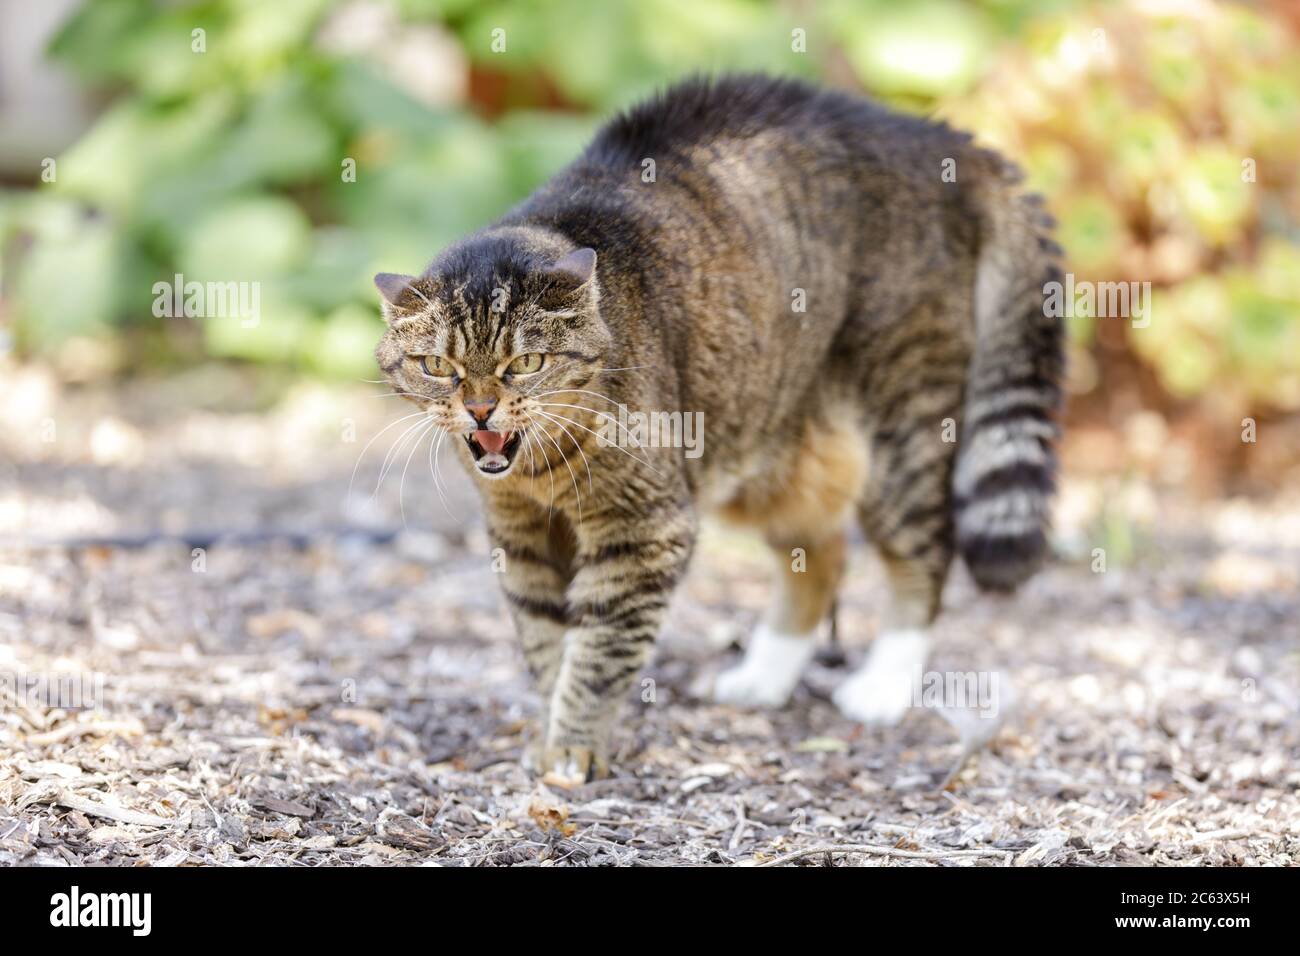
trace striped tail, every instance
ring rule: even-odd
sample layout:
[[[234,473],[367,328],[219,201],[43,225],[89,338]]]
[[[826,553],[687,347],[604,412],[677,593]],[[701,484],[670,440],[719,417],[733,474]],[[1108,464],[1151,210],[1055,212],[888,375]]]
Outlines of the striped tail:
[[[976,582],[983,589],[1010,591],[1034,573],[1046,557],[1050,505],[1055,486],[1057,423],[1063,371],[1063,324],[1060,316],[1049,316],[1045,307],[1045,284],[1061,281],[1060,248],[1051,240],[1052,219],[1042,209],[1037,197],[1017,193],[1012,186],[1019,175],[1008,167],[986,207],[975,295],[976,340],[967,380],[963,426],[953,479],[956,545]]]

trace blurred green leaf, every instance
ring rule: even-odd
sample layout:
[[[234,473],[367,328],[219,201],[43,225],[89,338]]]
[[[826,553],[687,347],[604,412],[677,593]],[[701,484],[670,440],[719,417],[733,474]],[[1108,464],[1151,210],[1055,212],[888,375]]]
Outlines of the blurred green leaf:
[[[989,37],[983,18],[968,5],[936,1],[907,5],[842,5],[845,50],[861,80],[872,88],[887,94],[908,94],[937,97],[963,92],[971,86],[985,60]]]
[[[1222,146],[1204,146],[1199,149],[1180,166],[1176,186],[1184,210],[1202,234],[1215,243],[1227,243],[1237,237],[1252,207],[1254,197],[1253,184],[1243,181],[1241,157]]]
[[[235,200],[216,210],[197,224],[178,253],[179,265],[188,280],[252,281],[281,275],[306,261],[310,251],[310,224],[297,206],[283,198],[264,196]]]
[[[374,348],[383,332],[383,324],[373,310],[347,304],[336,310],[327,317],[322,328],[309,337],[305,358],[310,367],[319,372],[333,377],[350,378],[375,377]]]
[[[685,74],[743,68],[806,76],[838,86],[854,84],[906,110],[943,113],[1020,162],[1059,220],[1067,267],[1080,279],[1150,279],[1156,287],[1151,325],[1105,343],[1124,342],[1177,397],[1243,393],[1262,403],[1300,404],[1300,164],[1300,40],[1272,6],[1204,5],[1193,18],[1153,5],[1060,0],[828,0],[811,6],[755,0],[402,0],[376,4],[323,0],[95,1],[78,5],[51,44],[50,52],[106,105],[91,127],[58,161],[58,181],[0,203],[0,253],[21,344],[49,351],[66,339],[135,323],[161,328],[149,309],[151,283],[179,271],[192,280],[261,281],[263,322],[249,330],[234,319],[203,319],[203,344],[210,354],[360,377],[378,329],[370,275],[377,271],[420,271],[440,249],[498,217],[575,156],[608,113]],[[1092,343],[1097,320],[1080,313],[1068,320],[1074,342]],[[459,43],[459,49],[404,43],[422,31]],[[791,49],[795,29],[802,30],[807,52]],[[504,30],[505,50],[492,49],[495,30]],[[203,30],[204,51],[194,50],[194,30]]]
[[[27,254],[21,259],[15,278],[15,298],[24,341],[36,351],[47,351],[69,337],[101,331],[114,319],[121,290],[119,283],[122,246],[111,224],[102,217],[90,217],[76,204],[50,198],[39,202],[28,212],[39,225]]]

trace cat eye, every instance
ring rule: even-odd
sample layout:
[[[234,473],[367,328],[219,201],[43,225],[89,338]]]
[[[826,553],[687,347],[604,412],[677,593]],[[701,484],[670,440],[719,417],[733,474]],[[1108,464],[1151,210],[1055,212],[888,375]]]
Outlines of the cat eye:
[[[507,373],[514,375],[530,374],[539,371],[544,363],[544,356],[540,353],[530,353],[516,358],[507,367]]]
[[[445,357],[434,355],[427,355],[420,358],[421,368],[425,375],[436,378],[448,378],[456,375],[455,367]]]

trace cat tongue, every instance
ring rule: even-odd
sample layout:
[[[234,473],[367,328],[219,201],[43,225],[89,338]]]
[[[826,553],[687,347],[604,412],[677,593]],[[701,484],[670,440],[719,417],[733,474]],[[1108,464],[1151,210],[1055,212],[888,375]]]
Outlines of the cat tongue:
[[[487,453],[501,453],[509,437],[509,433],[481,430],[474,432],[474,439]]]

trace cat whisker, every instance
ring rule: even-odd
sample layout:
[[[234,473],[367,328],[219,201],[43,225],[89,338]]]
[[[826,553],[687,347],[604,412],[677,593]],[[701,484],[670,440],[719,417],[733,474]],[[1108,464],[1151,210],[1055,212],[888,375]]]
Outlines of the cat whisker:
[[[435,440],[431,439],[429,446],[428,461],[430,473],[441,502],[448,515],[454,518],[459,522],[459,518],[451,510],[441,483],[439,471],[437,464],[437,457],[442,443],[448,432],[443,427]]]
[[[611,422],[620,428],[629,440],[633,442],[639,450],[646,450],[622,423],[608,413],[583,406],[561,403],[552,403],[538,402],[537,404],[544,407],[564,407],[584,411]]]
[[[538,398],[547,397],[552,395],[569,393],[590,395],[604,400],[609,402],[617,407],[623,407],[621,403],[607,396],[589,390],[572,388],[559,388],[540,393],[533,397]]]
[[[369,448],[381,436],[390,429],[403,422],[426,413],[422,410],[417,412],[411,413],[390,423],[370,439],[359,454],[353,470],[351,476],[348,488],[348,494],[351,495],[352,490],[355,480],[356,474],[360,464]]]
[[[439,427],[433,419],[428,424],[416,437],[412,443],[410,451],[407,456],[399,483],[399,509],[404,529],[406,526],[403,496],[405,479],[412,459],[424,437],[434,429]]]
[[[534,441],[537,445],[539,453],[542,455],[550,483],[550,498],[548,506],[548,531],[549,533],[552,518],[555,492],[554,475],[550,465],[549,458],[543,446],[538,442],[534,435]],[[531,422],[526,426],[526,430],[531,434],[533,427],[542,430],[541,425]]]
[[[415,430],[419,429],[424,425],[424,421],[418,421],[403,430],[390,445],[381,463],[375,488],[372,492],[372,497],[377,493],[389,470],[407,439]]]
[[[434,476],[440,487],[443,483],[442,474],[442,459],[435,450],[433,457],[433,466]],[[456,521],[456,524],[464,524],[459,515],[446,504],[447,499],[443,497],[443,507],[447,507],[448,511]],[[438,451],[442,451],[442,439],[452,432],[445,432],[438,439]]]
[[[521,449],[527,452],[529,457],[530,487],[535,480],[535,465],[527,426],[521,429]]]
[[[662,477],[662,473],[653,467],[649,462],[638,457],[629,452],[620,445],[616,443],[608,443],[610,447],[613,447],[639,463],[648,468],[657,475]],[[554,413],[549,413],[540,412],[538,413],[548,417],[553,416],[582,429],[594,435],[599,439],[604,440],[604,436],[571,419],[565,417]],[[645,450],[638,442],[636,447]],[[589,411],[594,411],[589,409],[583,409]]]
[[[644,452],[648,451],[624,425],[612,416],[604,412],[586,407],[561,403],[550,403],[538,402],[537,404],[544,407],[565,407],[584,411],[597,416],[616,425],[633,445],[637,449]],[[612,443],[616,447],[622,448],[620,443]],[[566,422],[573,420],[565,418]],[[648,462],[644,462],[648,467]]]
[[[551,441],[570,473],[574,488],[579,520],[580,525],[582,522],[582,510],[580,494],[578,490],[578,484],[576,480],[576,475],[568,461],[561,447],[552,435],[543,428],[540,428],[541,434]]]
[[[538,387],[553,373],[577,364],[574,360],[553,367],[542,375],[525,394],[530,395],[535,394]],[[607,372],[618,372],[645,369],[653,367],[649,365],[641,366],[615,367],[595,369],[592,373],[593,378],[597,375]],[[574,391],[570,389],[560,389],[557,391]]]
[[[425,422],[417,422],[407,428],[392,445],[383,462],[381,468],[372,497],[377,496],[379,490],[388,474],[395,463],[400,452],[404,448],[409,437],[418,432],[422,435]]]
[[[558,425],[558,426],[574,444],[582,458],[587,471],[588,476],[589,492],[593,491],[592,477],[589,463],[580,444],[568,430],[558,417],[544,412],[538,412],[544,417]]]
[[[535,485],[537,472],[534,447],[536,443],[535,437],[532,433],[532,425],[527,423],[524,427],[524,444],[529,456],[530,480],[530,486]]]

